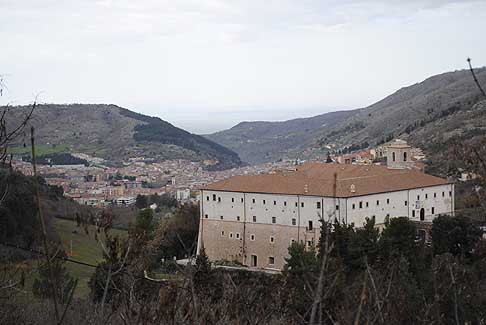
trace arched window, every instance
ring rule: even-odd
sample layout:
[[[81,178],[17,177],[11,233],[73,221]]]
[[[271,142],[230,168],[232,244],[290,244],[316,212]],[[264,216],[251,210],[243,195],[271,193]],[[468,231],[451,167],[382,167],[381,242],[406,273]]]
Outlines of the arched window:
[[[392,152],[392,160],[394,163],[396,159],[395,152]]]
[[[403,156],[403,160],[406,161],[407,161],[407,152],[404,152]]]

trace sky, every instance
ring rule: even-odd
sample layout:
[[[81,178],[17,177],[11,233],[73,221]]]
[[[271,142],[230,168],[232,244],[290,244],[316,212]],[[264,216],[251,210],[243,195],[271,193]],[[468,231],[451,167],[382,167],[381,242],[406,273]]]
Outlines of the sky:
[[[466,58],[471,57],[475,66],[486,66],[486,1],[412,0],[181,0],[0,0],[0,74],[6,86],[0,104],[27,104],[36,98],[43,103],[113,103],[138,112],[159,117],[194,133],[208,133],[228,128],[241,121],[264,120],[274,121],[315,115],[335,110],[365,107],[406,86],[419,82],[432,75],[467,68]]]

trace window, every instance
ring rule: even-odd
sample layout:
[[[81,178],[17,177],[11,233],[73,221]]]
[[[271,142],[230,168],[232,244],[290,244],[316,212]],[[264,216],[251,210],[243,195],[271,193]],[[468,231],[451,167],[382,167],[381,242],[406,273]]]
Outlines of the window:
[[[270,236],[270,243],[274,243],[275,241],[275,240],[274,236]]]
[[[366,202],[366,206],[368,209],[369,205],[369,202]]]
[[[257,267],[257,256],[255,255],[251,255],[251,266],[253,267]]]
[[[222,220],[225,218],[221,215],[220,218]]]
[[[313,230],[313,222],[312,221],[308,221],[308,230]]]
[[[208,196],[206,198],[208,202],[210,199],[210,197]]]
[[[283,202],[285,207],[286,205],[287,207],[287,202],[286,201]]]
[[[353,211],[355,208],[355,204],[353,202],[352,207]]]
[[[336,210],[339,210],[339,205],[336,205]]]
[[[307,244],[308,247],[312,247],[312,241],[308,241]]]
[[[276,217],[272,217],[272,223],[275,224],[276,222]]]
[[[390,199],[388,197],[387,199],[387,204],[391,203],[390,202]]]
[[[229,238],[233,238],[233,234],[231,231],[229,234]]]
[[[265,205],[266,204],[266,200],[263,200],[263,205]]]
[[[205,214],[205,218],[207,219],[208,218],[208,214]]]
[[[442,192],[442,197],[444,197],[445,196],[445,192]]]
[[[421,200],[420,199],[420,195],[417,195],[417,201]]]
[[[403,159],[405,163],[407,160],[407,152],[404,152],[403,155]]]
[[[236,233],[236,239],[240,239],[240,233]]]
[[[425,199],[428,199],[428,194],[426,192],[425,197]]]
[[[218,202],[221,202],[221,197],[218,197]]]
[[[221,236],[223,236],[223,238],[225,234],[224,230],[222,231],[221,232]]]
[[[396,158],[395,152],[392,152],[392,161],[395,162]]]
[[[240,221],[240,216],[237,216],[237,221]]]
[[[253,234],[250,235],[250,240],[253,241],[255,241],[255,235]]]
[[[434,198],[438,197],[437,196],[437,195],[434,191]]]
[[[304,205],[304,202],[301,202],[301,206],[303,209]]]
[[[294,217],[292,220],[292,225],[296,225],[296,220]]]
[[[379,203],[380,203],[378,199],[376,202],[377,207],[378,205],[379,207]]]
[[[233,204],[235,200],[234,199],[233,197],[232,200]]]
[[[295,203],[295,207],[298,207],[298,203],[296,201]]]
[[[216,201],[216,194],[213,194],[213,201]]]
[[[405,199],[404,203],[406,207],[408,204],[408,203]]]
[[[412,210],[412,217],[415,218],[415,210]]]
[[[244,199],[242,197],[241,200],[242,204],[244,201]]]
[[[452,195],[452,191],[449,191],[449,197],[453,196]]]
[[[256,222],[256,216],[253,216],[253,222]]]
[[[268,260],[268,264],[270,265],[274,265],[275,263],[275,258],[271,256],[270,256]]]
[[[316,207],[317,209],[321,209],[321,202],[316,202]]]
[[[390,214],[387,214],[386,217],[390,217]]]
[[[363,207],[363,203],[361,200],[359,203],[359,208],[361,209]]]
[[[274,203],[272,204],[277,205],[277,202],[275,201],[272,202]]]
[[[255,199],[252,199],[252,203],[254,204],[255,203]]]
[[[431,209],[431,213],[434,214],[435,214],[435,209],[433,206]]]
[[[290,241],[290,245],[294,244],[295,243],[295,239],[293,238],[291,238]]]

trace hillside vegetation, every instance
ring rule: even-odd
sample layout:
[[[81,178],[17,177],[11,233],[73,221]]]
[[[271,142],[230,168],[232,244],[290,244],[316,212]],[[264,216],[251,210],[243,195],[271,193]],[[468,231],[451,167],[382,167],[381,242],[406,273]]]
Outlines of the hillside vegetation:
[[[35,111],[31,122],[36,129],[36,141],[44,151],[49,154],[63,152],[79,152],[104,158],[111,162],[117,162],[130,157],[140,156],[153,158],[158,160],[167,159],[211,160],[218,161],[217,169],[238,166],[241,162],[236,153],[203,137],[189,133],[159,118],[142,115],[114,105],[88,104],[56,105],[52,104],[38,105]],[[9,108],[9,120],[16,121],[21,119],[27,107],[20,106]],[[29,139],[25,137],[18,139],[12,150],[15,153],[24,153],[24,144],[28,145]]]
[[[481,105],[476,105],[482,99],[469,70],[461,70],[433,76],[421,82],[401,89],[382,100],[370,106],[356,110],[328,113],[309,118],[292,120],[284,122],[249,122],[241,123],[228,130],[208,135],[208,138],[236,151],[244,161],[253,163],[276,160],[282,158],[307,158],[325,155],[328,147],[339,149],[346,147],[358,147],[364,144],[374,145],[392,137],[401,136],[408,137],[412,144],[425,148],[432,142],[440,142],[455,134],[466,134],[470,132],[483,132],[486,127],[486,114]],[[486,68],[475,70],[481,84],[486,84]]]

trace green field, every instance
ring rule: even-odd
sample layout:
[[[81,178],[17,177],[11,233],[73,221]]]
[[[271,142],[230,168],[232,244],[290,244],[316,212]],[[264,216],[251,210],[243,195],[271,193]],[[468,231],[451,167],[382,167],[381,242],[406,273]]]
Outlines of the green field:
[[[93,226],[89,227],[89,234],[86,234],[83,228],[77,227],[74,221],[63,219],[53,219],[54,228],[59,235],[65,251],[71,259],[95,265],[103,260],[102,253],[102,249],[99,242],[94,239],[95,229]],[[90,267],[68,262],[65,265],[71,275],[75,278],[79,280],[77,289],[74,296],[80,297],[87,296],[89,292],[88,282],[95,269]],[[110,229],[111,236],[118,235],[125,236],[127,231],[115,229]],[[104,236],[102,231],[98,236],[98,239],[104,242]],[[71,252],[71,243],[72,245],[72,255]]]
[[[70,147],[67,145],[63,144],[53,145],[49,145],[39,144],[35,146],[36,148],[36,156],[42,156],[55,153],[65,153],[70,152]],[[31,152],[31,147],[30,145],[25,147],[21,146],[15,147],[10,148],[9,151],[13,154],[30,154]]]

